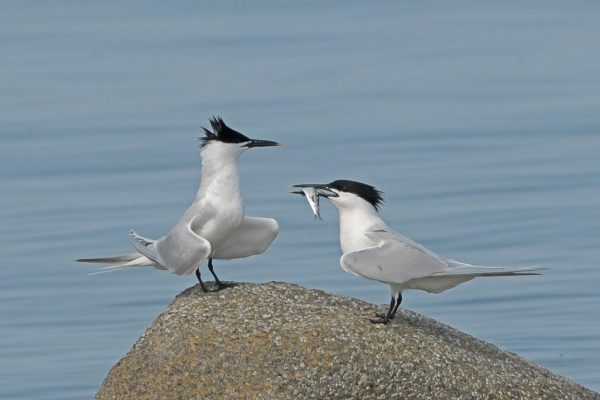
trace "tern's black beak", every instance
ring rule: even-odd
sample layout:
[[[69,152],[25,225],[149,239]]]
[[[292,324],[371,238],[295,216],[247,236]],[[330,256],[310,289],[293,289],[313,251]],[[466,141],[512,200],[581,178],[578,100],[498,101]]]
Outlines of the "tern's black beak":
[[[282,144],[274,141],[266,140],[253,139],[248,142],[248,143],[244,145],[249,148],[256,147],[261,147],[278,146],[282,146]]]
[[[291,191],[290,193],[303,195],[305,193],[300,189],[305,188],[312,188],[316,189],[317,194],[321,197],[336,197],[339,195],[331,190],[327,184],[297,184],[290,187],[293,188],[298,188],[301,190],[295,191]]]

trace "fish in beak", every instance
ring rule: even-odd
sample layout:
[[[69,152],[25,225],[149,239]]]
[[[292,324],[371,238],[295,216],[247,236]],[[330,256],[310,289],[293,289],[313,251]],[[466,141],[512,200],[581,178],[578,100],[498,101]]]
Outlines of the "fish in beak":
[[[319,184],[300,184],[296,185],[292,185],[291,188],[296,189],[297,188],[301,190],[294,190],[289,193],[295,194],[299,194],[305,196],[313,212],[314,220],[318,219],[322,221],[320,214],[319,197],[334,197],[339,195],[327,188],[327,185]]]

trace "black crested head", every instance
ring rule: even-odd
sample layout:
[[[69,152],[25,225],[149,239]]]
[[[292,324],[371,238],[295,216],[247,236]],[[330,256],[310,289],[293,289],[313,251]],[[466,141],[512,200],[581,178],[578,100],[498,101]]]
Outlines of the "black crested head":
[[[200,147],[202,148],[212,141],[218,141],[226,143],[240,143],[249,142],[251,139],[239,132],[227,126],[221,117],[213,117],[209,120],[212,128],[212,132],[204,127],[205,137],[200,138],[201,143]]]
[[[338,190],[338,191],[352,193],[360,197],[372,205],[375,209],[379,210],[380,206],[383,202],[382,192],[370,185],[359,182],[348,180],[337,180],[326,185],[330,188]]]

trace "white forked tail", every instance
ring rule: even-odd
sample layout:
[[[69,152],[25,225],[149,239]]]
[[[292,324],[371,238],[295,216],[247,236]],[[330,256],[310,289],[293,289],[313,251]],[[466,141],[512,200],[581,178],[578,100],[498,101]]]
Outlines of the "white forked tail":
[[[93,275],[111,272],[134,267],[153,267],[159,269],[166,269],[140,253],[135,252],[111,257],[81,259],[75,260],[79,262],[110,264],[112,265],[104,267],[100,270],[87,275]]]

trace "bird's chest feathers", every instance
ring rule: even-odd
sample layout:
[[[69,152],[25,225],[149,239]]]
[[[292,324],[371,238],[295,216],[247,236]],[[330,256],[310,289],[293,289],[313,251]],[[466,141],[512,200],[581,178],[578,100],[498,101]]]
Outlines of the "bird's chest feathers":
[[[239,176],[236,169],[223,169],[220,173],[214,174],[211,178],[202,180],[208,182],[203,195],[208,202],[220,209],[230,212],[238,210],[243,214],[243,202],[240,187]]]
[[[216,223],[224,227],[236,227],[241,224],[244,214],[244,210],[243,201],[239,190],[231,190],[231,185],[225,190],[221,189],[213,192],[209,192],[207,197],[211,206],[215,213],[214,218]]]
[[[358,216],[348,216],[342,217],[340,214],[340,243],[343,253],[346,253],[359,250],[376,245],[373,241],[368,238],[365,234],[368,230],[372,229],[376,226],[369,219],[361,218]]]
[[[201,235],[204,235],[210,241],[221,241],[227,237],[242,223],[244,215],[244,210],[243,201],[240,190],[239,179],[236,171],[221,171],[221,173],[214,175],[205,181],[206,182],[204,189],[200,195],[202,197],[205,210],[210,210],[211,217],[208,218],[201,229]]]

